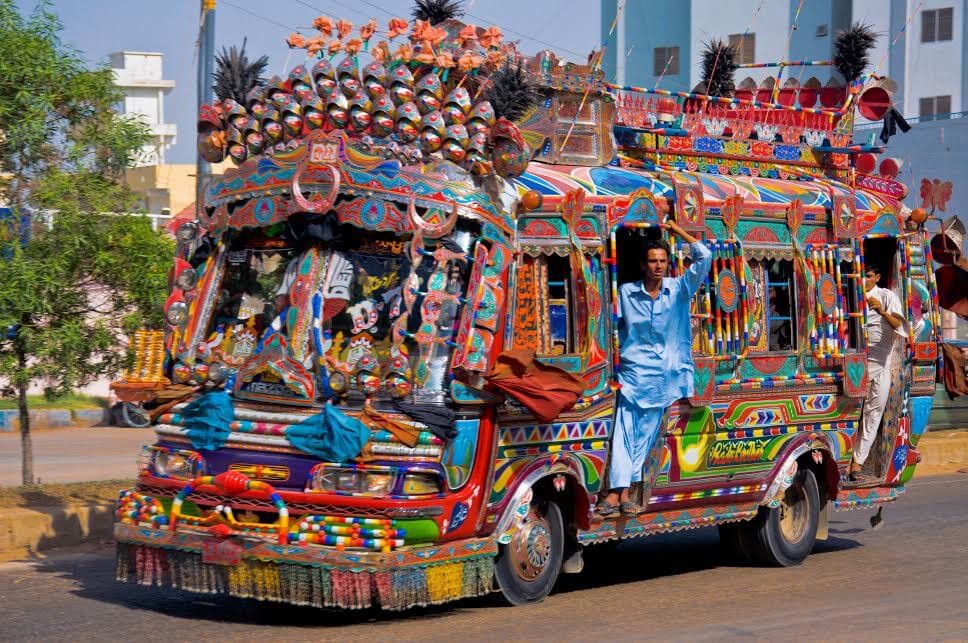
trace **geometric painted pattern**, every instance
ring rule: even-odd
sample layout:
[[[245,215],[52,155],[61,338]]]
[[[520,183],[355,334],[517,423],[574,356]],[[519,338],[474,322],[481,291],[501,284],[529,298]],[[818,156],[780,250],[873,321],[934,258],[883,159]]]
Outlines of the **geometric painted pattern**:
[[[594,438],[608,438],[610,420],[593,420],[591,421],[516,427],[503,427],[499,430],[498,445],[503,446],[531,444],[545,442],[579,440]]]
[[[755,503],[704,507],[641,514],[626,520],[613,521],[609,520],[593,524],[588,531],[579,531],[578,538],[579,542],[584,544],[619,539],[639,537],[654,534],[702,527],[748,519],[754,516],[759,508]]]

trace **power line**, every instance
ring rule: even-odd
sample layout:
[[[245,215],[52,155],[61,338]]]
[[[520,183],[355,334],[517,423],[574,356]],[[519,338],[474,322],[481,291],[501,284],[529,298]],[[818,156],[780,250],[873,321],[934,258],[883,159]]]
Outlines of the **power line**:
[[[344,3],[338,0],[329,0],[332,2],[344,8],[364,17],[368,18],[373,17],[363,12],[349,4]],[[323,14],[327,12],[306,2],[303,0],[294,0],[299,4],[312,10],[318,14]],[[390,13],[380,7],[375,7],[386,13]]]
[[[565,48],[557,44],[551,43],[503,26],[503,30],[528,40],[541,44],[551,48],[569,53],[579,57],[579,59],[586,54]],[[368,6],[381,12],[391,17],[397,17],[392,12],[377,4],[368,0],[356,0],[361,4]],[[361,15],[366,15],[354,7],[339,0],[329,0],[338,5]],[[468,12],[464,14],[482,23],[498,24],[494,22]],[[304,0],[294,0],[298,3],[315,11],[322,13],[322,10],[310,4]]]
[[[509,28],[505,26],[500,26],[506,31],[523,38],[546,46],[578,56],[580,63],[580,58],[587,55],[576,51],[565,48],[560,45],[548,42]],[[467,15],[483,23],[498,24],[496,23],[471,13],[467,13]]]
[[[255,13],[244,7],[242,7],[226,0],[221,0],[223,4],[227,5],[273,25],[277,26],[289,32],[298,30],[298,28],[291,27],[278,22],[270,18]]]

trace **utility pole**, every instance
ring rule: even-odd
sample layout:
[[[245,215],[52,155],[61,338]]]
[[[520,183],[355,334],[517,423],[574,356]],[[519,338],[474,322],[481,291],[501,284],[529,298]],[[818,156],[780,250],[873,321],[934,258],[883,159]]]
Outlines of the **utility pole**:
[[[624,8],[625,0],[618,0],[616,4],[616,8],[618,19],[616,39],[616,72],[615,81],[618,86],[626,86],[626,36],[625,13]]]
[[[212,80],[215,45],[215,12],[216,0],[201,0],[200,7],[200,25],[197,78],[197,107],[199,108],[204,104],[211,104],[213,97]],[[210,164],[196,151],[196,217],[201,213],[204,192],[211,174]]]

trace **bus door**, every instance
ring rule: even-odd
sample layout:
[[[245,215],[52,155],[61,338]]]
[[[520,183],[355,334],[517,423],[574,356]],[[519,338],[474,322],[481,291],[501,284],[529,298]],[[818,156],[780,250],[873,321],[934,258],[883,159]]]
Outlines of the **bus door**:
[[[864,467],[864,473],[888,483],[895,451],[901,446],[907,444],[910,424],[908,409],[912,369],[910,339],[910,332],[908,338],[899,343],[888,361],[891,383],[878,433]],[[907,271],[908,267],[907,245],[904,237],[893,230],[885,232],[876,230],[877,226],[861,238],[859,248],[860,254],[861,279],[868,269],[874,268],[882,275],[877,287],[889,289],[900,299],[906,330],[910,331],[910,312],[907,305],[909,301],[910,281]],[[865,291],[866,322],[871,324],[876,313],[867,306],[867,296]],[[863,427],[863,415],[855,441],[859,440]],[[865,402],[865,415],[868,410]],[[901,462],[902,469],[907,465]]]

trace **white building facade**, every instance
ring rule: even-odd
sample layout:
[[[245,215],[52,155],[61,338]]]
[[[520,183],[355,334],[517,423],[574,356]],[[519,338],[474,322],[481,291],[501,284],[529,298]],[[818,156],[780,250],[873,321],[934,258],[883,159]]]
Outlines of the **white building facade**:
[[[164,98],[175,87],[175,81],[163,79],[163,54],[150,52],[122,51],[110,54],[109,58],[116,85],[121,88],[125,95],[123,102],[118,106],[119,113],[138,116],[148,125],[152,140],[145,147],[137,165],[147,166],[164,164],[166,151],[176,142],[177,129],[175,123],[165,123]]]

